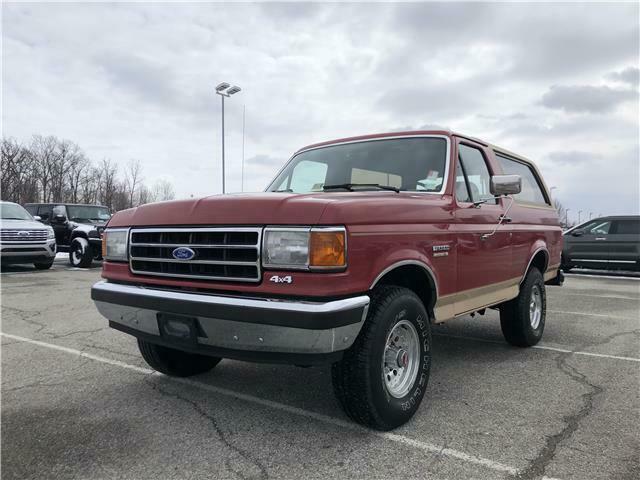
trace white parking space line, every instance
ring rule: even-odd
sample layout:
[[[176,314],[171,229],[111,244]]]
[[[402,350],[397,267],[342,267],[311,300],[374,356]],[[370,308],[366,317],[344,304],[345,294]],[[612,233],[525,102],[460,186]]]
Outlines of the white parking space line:
[[[589,274],[577,273],[565,273],[565,276],[573,278],[599,278],[604,279],[627,280],[631,280],[640,281],[640,277],[632,274],[628,276],[618,275],[620,276],[608,275]]]
[[[183,378],[162,376],[168,381],[182,384],[263,406],[272,409],[312,419],[323,423],[332,425],[412,447],[418,450],[463,461],[472,464],[485,467],[494,471],[505,473],[515,476],[519,473],[518,469],[492,460],[468,454],[464,452],[425,442],[394,433],[373,431],[354,423],[296,407],[214,386]],[[11,334],[0,332],[0,336],[22,342],[59,351],[81,357],[90,359],[101,363],[126,369],[147,375],[154,374],[161,375],[150,369],[140,367],[115,360],[90,354],[74,349]]]
[[[640,362],[640,358],[620,356],[588,352],[577,351],[543,345],[535,345],[530,348],[541,350],[547,350],[570,354],[606,358],[616,360],[636,362]],[[506,345],[500,341],[480,338],[441,333],[433,333],[433,336],[437,336],[453,338],[487,343]]]
[[[554,313],[574,315],[583,316],[589,316],[607,318],[612,318],[626,320],[640,320],[640,315],[634,318],[632,317],[619,316],[608,314],[602,314],[587,312],[561,311],[563,310],[547,310],[548,313]]]
[[[632,300],[640,301],[640,296],[633,296],[611,295],[601,295],[589,293],[568,293],[565,291],[563,291],[557,295],[552,295],[556,298],[570,296],[590,297],[597,298],[617,299]],[[549,293],[546,294],[549,296]]]

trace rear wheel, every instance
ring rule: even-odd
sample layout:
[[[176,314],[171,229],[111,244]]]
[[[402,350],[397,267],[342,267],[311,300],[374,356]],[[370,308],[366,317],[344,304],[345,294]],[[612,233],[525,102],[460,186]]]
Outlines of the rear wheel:
[[[92,248],[87,239],[81,237],[77,237],[72,240],[69,249],[69,260],[72,266],[80,268],[86,268],[90,267],[93,259],[93,253]]]
[[[380,430],[390,430],[407,422],[418,409],[426,390],[431,364],[431,344],[430,319],[421,300],[411,291],[403,287],[383,286],[374,290],[368,315],[361,332],[351,348],[345,352],[343,359],[332,366],[332,376],[334,391],[346,414],[355,421],[369,427]]]
[[[138,345],[141,355],[150,367],[159,372],[169,376],[184,377],[205,373],[211,370],[220,362],[220,358],[194,354],[154,344],[138,339]]]
[[[521,285],[518,297],[502,305],[500,309],[500,321],[503,334],[507,342],[515,346],[528,347],[535,345],[540,341],[544,330],[546,314],[546,293],[543,275],[537,268],[533,267],[528,273]]]

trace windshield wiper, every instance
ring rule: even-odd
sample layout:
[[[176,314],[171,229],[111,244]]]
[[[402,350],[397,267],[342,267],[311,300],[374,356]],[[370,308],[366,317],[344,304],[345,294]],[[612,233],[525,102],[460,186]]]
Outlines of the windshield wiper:
[[[2,217],[3,220],[29,220],[25,218],[15,217]]]
[[[291,193],[294,191],[291,189],[280,189],[282,190],[277,190],[271,191],[274,193]]]
[[[377,188],[382,190],[386,190],[393,191],[399,194],[400,189],[396,187],[388,185],[373,184],[357,183],[343,183],[345,184],[324,185],[322,190],[345,189],[351,191],[355,191],[353,187]]]

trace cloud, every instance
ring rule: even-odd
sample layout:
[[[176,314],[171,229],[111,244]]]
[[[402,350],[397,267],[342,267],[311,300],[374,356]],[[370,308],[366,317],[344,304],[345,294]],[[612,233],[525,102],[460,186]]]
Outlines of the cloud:
[[[636,4],[548,4],[544,6],[519,3],[376,3],[364,4],[228,3],[222,8],[203,3],[38,4],[10,2],[3,5],[2,133],[25,140],[35,133],[52,134],[75,141],[95,160],[107,157],[124,165],[133,157],[141,160],[146,178],[172,177],[179,198],[220,192],[221,155],[220,98],[213,93],[214,85],[224,80],[242,86],[242,92],[225,101],[226,184],[230,192],[241,190],[244,152],[244,190],[262,190],[294,151],[308,144],[355,135],[442,126],[495,143],[536,160],[566,207],[599,202],[605,213],[626,212],[634,191],[630,173],[616,177],[610,166],[623,155],[628,162],[638,145],[638,51],[640,7]],[[611,175],[610,180],[597,187],[590,175]],[[572,184],[577,180],[596,189],[601,196]],[[243,142],[243,106],[246,110],[246,128]]]
[[[629,90],[614,89],[607,86],[577,85],[570,86],[554,85],[541,97],[541,104],[548,108],[563,110],[567,112],[594,113],[605,113],[613,110],[622,103],[633,100],[637,100],[638,96],[637,91]]]
[[[613,72],[607,75],[607,78],[614,81],[626,83],[632,86],[637,87],[640,83],[640,69],[635,67],[630,66],[621,71],[617,72]]]
[[[548,160],[555,165],[582,166],[585,164],[595,163],[603,157],[600,156],[591,152],[579,151],[559,151],[555,152],[552,152],[547,155]]]

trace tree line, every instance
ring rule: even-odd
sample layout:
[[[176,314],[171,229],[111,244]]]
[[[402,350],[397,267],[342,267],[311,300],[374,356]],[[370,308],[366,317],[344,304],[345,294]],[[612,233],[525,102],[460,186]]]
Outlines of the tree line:
[[[28,143],[22,143],[13,138],[2,138],[0,169],[0,199],[21,204],[30,203],[68,203],[97,204],[107,206],[113,212],[147,203],[175,199],[175,193],[171,181],[159,180],[150,186],[145,184],[141,165],[138,159],[129,161],[124,168],[119,168],[118,164],[109,159],[103,159],[99,162],[92,161],[77,144],[68,140],[61,140],[54,136],[34,135]]]

